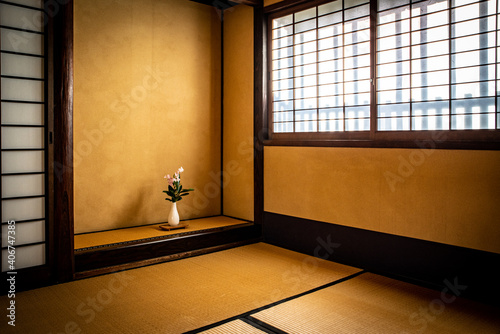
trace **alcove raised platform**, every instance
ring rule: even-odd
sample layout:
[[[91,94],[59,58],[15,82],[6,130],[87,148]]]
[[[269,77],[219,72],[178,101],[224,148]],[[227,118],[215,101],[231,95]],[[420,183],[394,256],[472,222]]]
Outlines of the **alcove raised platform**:
[[[167,261],[229,248],[259,241],[261,234],[260,226],[248,221],[221,216],[182,221],[190,225],[186,228],[168,231],[162,230],[159,226],[165,223],[97,232],[74,235],[75,255],[75,278],[80,278]]]

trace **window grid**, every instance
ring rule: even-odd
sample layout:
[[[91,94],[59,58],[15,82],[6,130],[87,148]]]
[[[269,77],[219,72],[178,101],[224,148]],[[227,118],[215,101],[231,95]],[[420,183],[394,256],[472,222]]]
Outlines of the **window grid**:
[[[428,0],[397,1],[397,6],[391,7],[395,3],[380,1],[374,6],[368,0],[336,1],[342,5],[334,11],[320,12],[320,8],[332,4],[324,1],[309,10],[316,12],[308,29],[296,29],[310,18],[296,20],[296,15],[310,9],[287,13],[292,19],[290,23],[293,46],[279,46],[279,53],[274,44],[272,48],[272,79],[271,96],[276,97],[271,104],[271,133],[333,132],[340,135],[347,132],[368,131],[374,139],[376,134],[406,132],[406,133],[424,132],[429,130],[500,130],[500,103],[498,98],[499,68],[500,64],[499,25],[500,22],[499,4],[493,0],[459,1],[459,0],[428,1]],[[276,65],[288,62],[288,83],[277,77]],[[290,89],[293,103],[284,109],[274,102],[286,101],[280,94]],[[315,36],[315,46],[311,52],[303,52],[306,44],[311,42],[311,39],[303,39],[304,32]],[[349,16],[348,10],[354,8],[355,12],[366,6],[371,8],[367,14]],[[375,32],[374,47],[370,47],[371,38],[360,40],[359,34]],[[355,25],[360,19],[368,19],[369,27],[356,27]],[[370,94],[374,94],[375,113],[370,112]],[[336,30],[329,35],[320,35],[324,27]],[[341,18],[325,24],[325,20],[334,14]],[[385,21],[382,16],[388,13],[398,17]],[[271,44],[277,40],[274,33],[279,27],[271,26],[273,36]],[[370,14],[376,17],[375,26],[370,26]],[[284,56],[281,51],[291,47],[292,52]],[[375,120],[370,128],[370,114]],[[283,17],[275,15],[270,22]],[[365,55],[369,63],[362,64]],[[306,65],[313,65],[309,73]],[[304,58],[299,64],[297,56]],[[367,52],[358,51],[364,46]],[[325,124],[337,124],[326,128]],[[283,81],[276,86],[278,78]],[[367,125],[358,125],[365,120]],[[358,123],[354,126],[351,125],[353,120]],[[352,23],[353,27],[345,28]],[[388,28],[395,27],[392,32]],[[325,81],[327,72],[329,79]]]
[[[369,58],[369,37],[361,41],[358,35],[364,33],[369,36],[369,25],[358,27],[357,23],[363,20],[369,21],[369,10],[363,15],[356,15],[356,9],[369,6],[369,1],[356,1],[350,8],[341,7],[328,10],[328,6],[318,6],[278,18],[272,24],[272,45],[271,49],[273,69],[272,74],[272,120],[274,132],[317,132],[353,130],[351,131],[369,130],[369,109],[361,110],[361,116],[354,114],[362,107],[370,107],[370,61],[364,67],[358,63],[364,58]],[[291,44],[283,43],[289,35],[293,36],[293,52],[285,51]],[[365,79],[358,76],[359,70],[365,70],[368,74]],[[301,20],[299,16],[306,12],[314,14]],[[361,95],[357,93],[364,93],[365,101],[361,103],[357,100]],[[359,92],[358,87],[364,83],[368,88]],[[344,31],[343,23],[352,26],[349,31]],[[312,23],[308,29],[300,29],[307,23]],[[346,14],[349,10],[353,11],[346,22]],[[338,18],[329,22],[324,22],[329,18]],[[283,96],[287,90],[291,90],[287,97]],[[280,24],[280,20],[286,22],[289,17],[287,24]],[[307,33],[314,37],[305,37]],[[288,28],[288,32],[280,31]],[[363,46],[368,51],[362,51]],[[351,51],[347,56],[346,50]]]
[[[410,28],[407,33],[409,41],[406,45],[400,44],[400,49],[408,49],[408,53],[401,63],[409,60],[409,74],[400,73],[392,78],[403,78],[407,75],[410,83],[402,88],[408,88],[408,98],[386,102],[379,100],[378,108],[379,130],[395,131],[442,130],[497,129],[497,118],[494,111],[497,84],[488,72],[496,76],[495,62],[479,60],[477,64],[454,65],[454,59],[461,56],[465,52],[477,52],[480,56],[495,47],[497,42],[496,25],[492,27],[487,23],[497,17],[497,7],[493,14],[485,8],[492,2],[477,2],[478,15],[469,17],[461,13],[462,17],[455,18],[455,14],[475,4],[462,4],[455,6],[448,6],[448,2],[442,1],[432,4],[427,1],[414,1],[396,9],[386,9],[378,12],[379,18],[385,13],[401,13],[405,10],[409,11],[409,15],[395,19],[393,24],[400,25],[407,20]],[[483,25],[486,19],[486,28],[481,28],[476,32],[460,34],[452,30],[461,24],[478,22],[478,26]],[[426,55],[428,45],[448,41],[448,52]],[[448,19],[448,24],[427,24],[429,16],[446,12]],[[446,5],[445,7],[435,11],[414,15],[415,8],[421,4],[432,6]],[[424,63],[447,56],[447,65],[437,69],[428,69]],[[427,38],[433,30],[447,27],[447,35],[429,40]],[[472,72],[477,71],[478,78],[471,78],[467,80],[458,80],[458,74],[468,71]],[[448,96],[427,96],[429,89],[444,90],[448,87]],[[460,92],[475,87],[480,91],[475,94]],[[464,48],[460,46],[474,43],[478,43],[476,47]],[[425,49],[419,56],[414,54],[418,47]],[[414,65],[420,60],[423,68],[415,69]],[[420,84],[413,82],[419,75],[423,78]],[[395,30],[393,36],[403,36],[403,32]],[[448,80],[441,82],[435,78],[440,75]],[[385,92],[379,85],[378,96],[382,96]],[[382,82],[387,79],[379,75],[377,81]],[[414,40],[420,33],[422,40],[415,42]],[[425,92],[419,97],[416,93],[419,89]],[[392,109],[390,116],[383,109]],[[393,110],[401,106],[400,114]],[[379,43],[378,56],[382,53]],[[494,39],[493,47],[488,39]],[[378,32],[382,25],[379,19]],[[382,63],[377,58],[377,67]],[[419,22],[418,30],[413,26]],[[408,111],[404,111],[406,103]],[[441,112],[435,110],[441,107]]]
[[[496,43],[495,43],[497,47],[497,60],[496,58],[497,63],[495,67],[495,90],[497,95],[496,98],[496,110],[497,116],[495,119],[496,124],[495,129],[500,129],[500,100],[498,96],[499,89],[500,89],[499,85],[500,75],[499,77],[498,67],[500,66],[498,57],[500,56],[499,48],[500,42],[499,37],[500,31],[499,33],[500,27],[500,7],[499,1],[497,1],[496,6],[496,21],[495,19],[496,27]]]
[[[0,229],[1,245],[1,271],[5,272],[23,268],[39,266],[46,264],[47,183],[47,146],[46,141],[47,115],[46,100],[47,90],[46,83],[47,73],[45,30],[43,1],[32,1],[33,6],[0,0],[0,51],[1,97],[0,112],[1,124],[0,133],[2,138],[0,162],[1,166],[1,206],[0,211],[2,218]],[[15,239],[16,256],[14,265],[9,256],[8,247],[12,246],[13,238],[8,239],[10,221],[15,221],[16,230]]]

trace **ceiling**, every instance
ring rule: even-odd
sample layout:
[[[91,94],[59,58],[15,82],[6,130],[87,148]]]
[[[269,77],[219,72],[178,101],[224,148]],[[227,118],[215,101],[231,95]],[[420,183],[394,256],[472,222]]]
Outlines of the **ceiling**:
[[[239,4],[242,4],[252,6],[262,6],[263,4],[263,0],[231,0],[233,1],[225,0],[189,0],[196,2],[204,4],[215,7],[216,8],[224,10],[230,8]]]

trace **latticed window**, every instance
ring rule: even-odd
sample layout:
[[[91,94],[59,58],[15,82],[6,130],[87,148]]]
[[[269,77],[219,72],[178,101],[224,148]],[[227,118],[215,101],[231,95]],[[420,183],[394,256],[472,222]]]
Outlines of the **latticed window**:
[[[500,26],[499,5],[497,0],[430,0],[423,1],[407,0],[374,1],[364,0],[338,0],[330,2],[318,1],[270,14],[268,23],[269,37],[269,122],[271,138],[350,138],[383,139],[400,138],[410,139],[427,131],[449,131],[455,140],[460,132],[470,139],[482,132],[482,138],[498,137],[500,127],[499,98]]]
[[[0,89],[1,141],[1,228],[2,243],[1,272],[7,272],[23,268],[39,266],[46,264],[47,189],[47,129],[46,86],[47,80],[44,13],[43,1],[24,1],[25,4],[1,1],[0,6],[0,51],[1,61],[0,65],[1,79]]]

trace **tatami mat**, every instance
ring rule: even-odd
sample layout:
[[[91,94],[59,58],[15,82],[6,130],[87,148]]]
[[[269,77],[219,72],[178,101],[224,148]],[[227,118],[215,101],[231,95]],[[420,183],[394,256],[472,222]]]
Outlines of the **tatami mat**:
[[[167,333],[181,333],[221,321],[340,279],[361,270],[319,259],[266,244],[258,243],[195,257],[77,281],[16,294],[16,327],[10,327],[5,320],[0,322],[0,333],[78,333],[104,333],[108,334]],[[0,303],[5,311],[8,300],[6,296],[1,296]]]
[[[74,238],[74,245],[75,249],[80,249],[112,244],[127,242],[144,239],[162,237],[181,233],[201,231],[207,229],[223,228],[248,223],[245,221],[223,216],[218,216],[214,217],[204,218],[183,221],[183,223],[189,223],[189,228],[166,231],[159,228],[160,225],[165,225],[166,223],[142,226],[106,231],[81,234],[77,234]]]
[[[266,332],[260,330],[240,320],[235,320],[205,331],[199,333],[201,334],[266,334]]]
[[[369,273],[364,273],[354,278],[262,311],[252,315],[252,317],[290,334],[361,333],[396,333],[400,334],[409,333],[444,334],[442,333],[465,334],[477,333],[486,334],[500,334],[500,310],[495,308],[473,302],[468,300],[456,298],[449,294],[431,290]],[[467,287],[461,285],[458,277],[449,279],[450,291],[453,287],[458,293]]]

